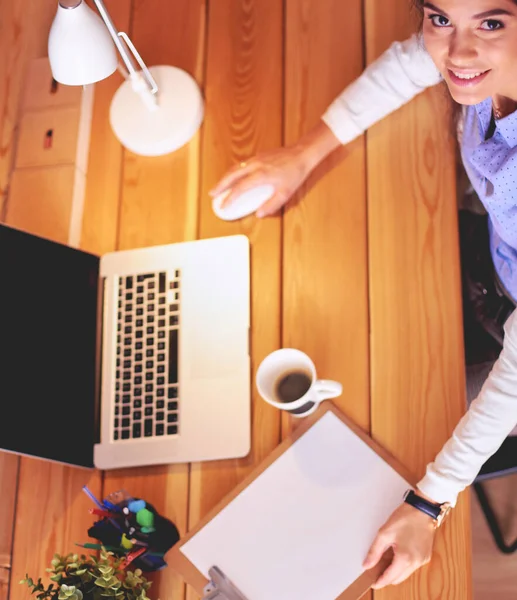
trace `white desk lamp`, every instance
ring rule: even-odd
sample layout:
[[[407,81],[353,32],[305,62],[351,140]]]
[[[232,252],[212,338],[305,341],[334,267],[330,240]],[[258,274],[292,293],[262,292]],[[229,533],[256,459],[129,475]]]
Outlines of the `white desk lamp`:
[[[170,153],[186,144],[195,134],[203,120],[204,106],[202,95],[196,82],[187,72],[171,66],[155,66],[148,69],[127,34],[117,31],[102,1],[93,0],[103,20],[81,0],[59,0],[57,13],[50,31],[48,49],[50,64],[54,78],[57,82],[67,85],[85,85],[94,83],[111,75],[118,67],[116,48],[121,56],[128,73],[127,79],[115,93],[110,110],[110,122],[116,136],[125,147],[139,155],[156,156]]]

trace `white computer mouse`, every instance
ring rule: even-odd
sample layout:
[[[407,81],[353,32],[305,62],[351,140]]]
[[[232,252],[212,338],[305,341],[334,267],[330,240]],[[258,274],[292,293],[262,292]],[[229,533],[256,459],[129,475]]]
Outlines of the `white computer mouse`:
[[[213,199],[213,209],[216,216],[226,221],[231,221],[239,219],[252,214],[274,194],[275,190],[274,186],[268,184],[264,184],[251,189],[244,192],[227,206],[223,210],[221,207],[222,202],[229,195],[230,189],[224,192]]]

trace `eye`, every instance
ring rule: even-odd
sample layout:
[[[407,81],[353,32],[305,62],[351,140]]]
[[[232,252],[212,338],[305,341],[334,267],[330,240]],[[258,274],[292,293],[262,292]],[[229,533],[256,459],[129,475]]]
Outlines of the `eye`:
[[[500,21],[492,19],[491,19],[484,21],[481,26],[481,29],[485,30],[492,31],[498,30],[504,28],[504,24]]]
[[[430,19],[434,27],[441,28],[446,27],[450,25],[450,21],[444,15],[436,14],[431,14],[428,18]]]

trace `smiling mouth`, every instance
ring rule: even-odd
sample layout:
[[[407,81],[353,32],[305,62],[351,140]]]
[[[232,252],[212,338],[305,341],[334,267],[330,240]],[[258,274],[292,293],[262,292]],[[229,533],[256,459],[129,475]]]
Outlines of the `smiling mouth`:
[[[448,71],[450,78],[456,85],[465,86],[470,86],[475,85],[483,80],[490,70],[468,73],[464,73],[456,72],[448,68]]]

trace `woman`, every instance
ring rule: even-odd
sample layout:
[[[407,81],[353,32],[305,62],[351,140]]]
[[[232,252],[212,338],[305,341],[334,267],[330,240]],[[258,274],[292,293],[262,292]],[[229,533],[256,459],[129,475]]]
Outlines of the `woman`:
[[[394,44],[333,102],[318,125],[294,146],[270,152],[230,171],[212,191],[214,196],[230,188],[225,204],[233,202],[245,190],[268,183],[275,187],[276,194],[256,212],[259,217],[272,214],[282,207],[315,167],[336,148],[360,135],[371,125],[398,108],[426,88],[445,80],[454,102],[463,106],[458,129],[463,163],[471,184],[488,213],[489,245],[494,267],[495,286],[513,309],[517,296],[517,0],[414,0],[422,18],[422,35]],[[430,559],[437,522],[436,515],[455,505],[458,494],[473,481],[482,465],[498,448],[517,423],[517,315],[512,315],[506,322],[503,349],[479,394],[417,487],[416,495],[410,495],[381,529],[364,563],[365,568],[373,567],[390,546],[394,551],[394,561],[373,587],[379,588],[401,582]],[[506,320],[507,312],[495,328]]]

